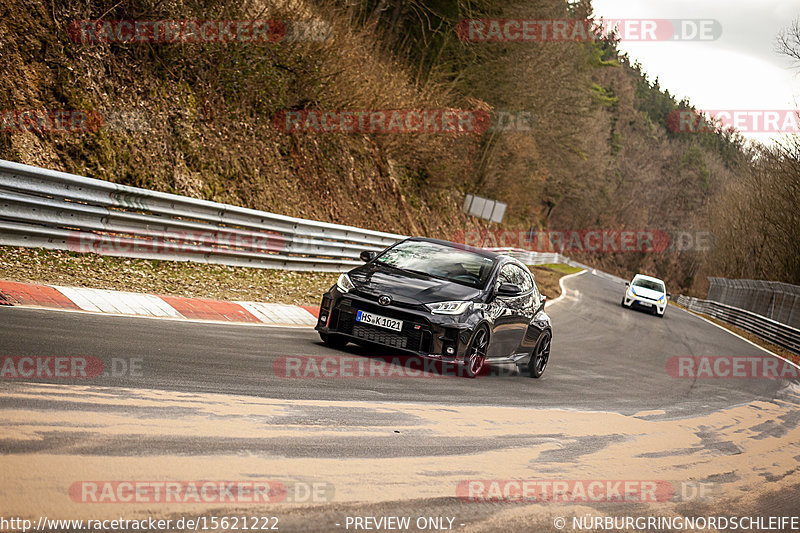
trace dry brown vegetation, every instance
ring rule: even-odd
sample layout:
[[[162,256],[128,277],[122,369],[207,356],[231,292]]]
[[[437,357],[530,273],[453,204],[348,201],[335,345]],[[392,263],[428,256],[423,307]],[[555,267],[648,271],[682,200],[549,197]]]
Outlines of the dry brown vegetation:
[[[712,231],[717,239],[712,251],[586,255],[575,258],[627,277],[638,270],[665,278],[674,290],[704,296],[706,275],[747,276],[798,282],[797,213],[798,149],[795,140],[777,149],[748,148],[735,132],[675,133],[667,129],[667,116],[676,110],[693,108],[688,101],[678,101],[616,50],[614,41],[533,43],[468,43],[459,40],[453,28],[463,18],[590,18],[590,1],[433,0],[426,2],[388,2],[384,0],[250,0],[234,3],[218,0],[93,0],[7,0],[0,8],[0,67],[3,73],[0,109],[92,109],[108,117],[131,112],[142,120],[88,133],[0,132],[0,157],[124,183],[291,215],[402,233],[448,238],[477,224],[459,212],[464,193],[475,193],[508,202],[507,228]],[[246,19],[322,20],[333,28],[327,39],[257,44],[210,44],[74,43],[67,30],[73,20]],[[491,128],[482,135],[423,135],[283,133],[272,126],[272,119],[286,110],[442,109],[446,108],[531,113],[530,128],[511,132]]]

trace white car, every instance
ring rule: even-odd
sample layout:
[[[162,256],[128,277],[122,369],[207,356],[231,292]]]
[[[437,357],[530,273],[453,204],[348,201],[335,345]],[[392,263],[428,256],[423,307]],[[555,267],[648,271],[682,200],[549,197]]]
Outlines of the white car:
[[[658,278],[637,274],[631,282],[626,282],[626,291],[621,303],[623,307],[628,308],[634,307],[649,311],[663,318],[668,302],[668,300],[671,295],[666,291],[664,282]]]

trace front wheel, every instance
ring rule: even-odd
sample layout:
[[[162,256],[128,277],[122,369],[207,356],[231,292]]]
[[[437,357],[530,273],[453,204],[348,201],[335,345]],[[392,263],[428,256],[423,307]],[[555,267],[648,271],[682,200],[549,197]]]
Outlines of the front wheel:
[[[484,327],[480,327],[475,333],[467,351],[466,371],[469,378],[473,378],[477,377],[485,367],[486,361],[486,356],[489,340],[488,330]]]
[[[529,365],[529,370],[530,376],[539,379],[545,370],[549,361],[551,338],[550,333],[544,332],[538,341],[531,358]]]
[[[340,335],[325,333],[320,332],[319,334],[321,339],[325,345],[331,348],[338,349],[344,348],[349,342],[347,338]]]

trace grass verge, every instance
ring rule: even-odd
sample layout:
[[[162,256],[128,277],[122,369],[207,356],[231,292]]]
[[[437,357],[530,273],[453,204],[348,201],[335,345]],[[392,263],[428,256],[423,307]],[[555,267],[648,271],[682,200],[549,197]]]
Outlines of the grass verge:
[[[528,267],[533,274],[537,285],[541,293],[547,296],[548,300],[553,300],[561,295],[561,289],[559,284],[559,280],[566,275],[581,271],[583,269],[561,264],[545,264],[543,265],[529,265]]]

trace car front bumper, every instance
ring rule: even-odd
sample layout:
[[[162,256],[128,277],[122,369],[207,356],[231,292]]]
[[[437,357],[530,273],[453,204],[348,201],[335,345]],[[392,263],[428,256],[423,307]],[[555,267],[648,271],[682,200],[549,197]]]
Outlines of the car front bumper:
[[[658,314],[664,314],[667,304],[666,298],[662,301],[653,300],[646,298],[634,295],[627,291],[625,295],[624,304],[627,307],[631,307],[652,312],[655,310]]]
[[[428,358],[448,362],[463,363],[475,325],[474,320],[465,320],[465,315],[436,315],[423,310],[392,305],[383,306],[367,298],[351,293],[340,293],[336,288],[323,295],[316,331],[327,334],[342,335],[357,343],[367,343],[385,346]],[[403,321],[402,331],[397,331],[357,322],[356,317],[359,310]]]

